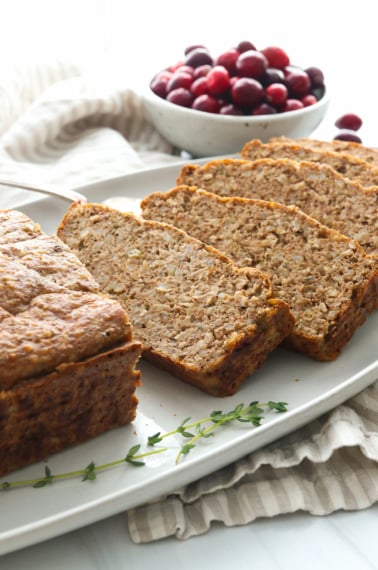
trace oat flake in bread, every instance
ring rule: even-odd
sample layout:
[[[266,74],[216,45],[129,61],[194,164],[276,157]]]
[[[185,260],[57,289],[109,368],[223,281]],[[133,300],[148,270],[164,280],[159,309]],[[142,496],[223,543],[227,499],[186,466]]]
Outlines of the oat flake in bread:
[[[64,243],[56,237],[44,234],[38,225],[19,211],[5,210],[0,213],[0,476],[40,460],[66,448],[85,441],[113,428],[130,423],[135,418],[138,402],[134,391],[140,383],[140,372],[135,368],[141,354],[141,343],[133,339],[133,331],[126,313],[119,303],[101,294],[95,280]]]
[[[100,205],[92,204],[74,204],[67,212],[58,229],[58,235],[78,256],[97,280],[102,291],[122,304],[130,317],[136,337],[143,343],[143,354],[145,358],[183,380],[214,396],[226,396],[235,393],[243,381],[265,362],[268,355],[291,331],[294,319],[286,303],[272,297],[270,280],[259,271],[249,268],[238,268],[226,257],[213,248],[169,225],[150,221]]]
[[[305,138],[293,139],[285,137],[273,137],[267,142],[287,142],[298,145],[303,146],[317,150],[346,153],[361,159],[371,164],[376,167],[378,167],[378,148],[368,147],[359,143],[350,141],[336,140],[336,139],[328,141],[310,138]]]
[[[188,164],[183,166],[177,179],[177,185],[185,184],[198,187],[221,196],[235,196],[273,201],[289,205],[296,205],[303,211],[320,222],[359,242],[368,254],[378,255],[378,187],[366,189],[357,182],[350,180],[337,172],[329,165],[305,161],[296,161],[288,159],[273,159],[267,158],[254,161],[239,159],[224,159],[212,160],[204,165]]]
[[[327,164],[343,175],[352,180],[356,180],[364,187],[378,186],[378,167],[377,167],[366,161],[345,152],[332,152],[327,150],[313,149],[295,142],[277,141],[263,143],[257,139],[253,139],[245,144],[241,151],[241,158],[249,160],[255,160],[263,158],[286,158],[299,161],[309,161]]]
[[[260,200],[221,197],[193,187],[181,186],[164,193],[157,192],[145,198],[141,204],[143,216],[147,219],[169,222],[229,255],[238,264],[252,266],[267,273],[272,279],[274,294],[289,303],[296,320],[295,328],[285,341],[286,345],[298,350],[317,360],[333,360],[338,356],[355,331],[365,320],[368,313],[376,309],[378,304],[378,263],[375,257],[366,255],[363,249],[355,242],[321,224],[295,207]]]

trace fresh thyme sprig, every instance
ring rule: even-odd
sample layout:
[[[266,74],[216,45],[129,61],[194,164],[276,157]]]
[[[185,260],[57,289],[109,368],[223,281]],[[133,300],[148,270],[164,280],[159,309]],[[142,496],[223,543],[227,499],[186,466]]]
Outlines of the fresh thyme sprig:
[[[224,413],[219,410],[213,411],[208,417],[189,423],[191,418],[185,418],[177,428],[164,434],[158,432],[148,438],[148,443],[151,447],[176,433],[189,440],[181,448],[176,458],[176,463],[178,463],[183,455],[187,455],[196,445],[197,440],[214,436],[214,431],[224,424],[234,422],[249,423],[256,427],[260,425],[263,419],[264,410],[274,410],[280,413],[287,411],[287,403],[270,401],[263,403],[256,401],[252,401],[249,405],[239,404],[231,411]],[[190,432],[194,429],[196,433]]]
[[[147,442],[148,446],[153,446],[174,435],[179,435],[188,440],[181,447],[176,457],[176,464],[195,447],[199,440],[214,436],[217,429],[226,424],[234,422],[248,423],[255,427],[260,426],[265,411],[273,410],[279,413],[287,411],[287,403],[270,401],[263,403],[254,401],[247,405],[240,404],[230,411],[225,413],[219,410],[215,410],[207,417],[192,422],[190,417],[185,418],[175,429],[165,433],[158,432],[148,437]],[[53,474],[48,466],[45,466],[45,472],[43,477],[11,482],[5,481],[0,484],[0,490],[7,490],[22,487],[28,487],[41,488],[60,480],[71,478],[80,477],[82,481],[95,481],[99,472],[127,463],[138,468],[146,463],[142,460],[149,456],[167,451],[168,447],[161,447],[141,453],[141,444],[136,444],[130,448],[125,457],[114,461],[99,465],[92,462],[82,469],[58,474]]]
[[[130,464],[136,467],[143,466],[144,464],[143,458],[149,456],[167,451],[166,447],[157,449],[143,453],[138,453],[141,447],[138,443],[129,450],[125,457],[105,464],[97,465],[93,462],[89,463],[85,468],[73,471],[53,475],[49,467],[45,465],[45,477],[10,482],[6,481],[0,484],[0,490],[6,490],[19,487],[30,487],[39,488],[44,487],[56,481],[66,479],[78,477],[82,477],[81,481],[94,481],[97,477],[97,473],[120,465],[126,463]]]

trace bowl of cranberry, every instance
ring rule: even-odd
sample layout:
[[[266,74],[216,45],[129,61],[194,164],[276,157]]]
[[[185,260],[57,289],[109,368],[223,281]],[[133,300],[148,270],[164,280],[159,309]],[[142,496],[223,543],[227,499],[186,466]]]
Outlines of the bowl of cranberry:
[[[247,141],[256,138],[266,142],[270,137],[283,136],[294,138],[310,136],[323,119],[328,109],[329,99],[322,70],[317,67],[302,67],[292,64],[286,52],[280,47],[272,46],[259,50],[249,41],[242,41],[236,46],[214,57],[204,45],[197,45],[186,48],[181,59],[175,64],[161,70],[151,78],[143,98],[146,114],[163,137],[176,148],[187,152],[194,157],[203,157],[238,153]]]

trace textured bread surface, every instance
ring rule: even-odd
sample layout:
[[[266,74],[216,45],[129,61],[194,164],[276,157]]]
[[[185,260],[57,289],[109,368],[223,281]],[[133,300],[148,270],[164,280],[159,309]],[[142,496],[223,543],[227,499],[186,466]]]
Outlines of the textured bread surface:
[[[354,156],[374,165],[376,167],[378,167],[378,148],[367,147],[360,143],[349,141],[335,140],[325,141],[317,139],[305,138],[292,139],[285,137],[272,137],[268,142],[280,142],[284,141],[293,143],[301,146],[305,146],[317,150],[346,153]]]
[[[286,303],[272,297],[270,280],[260,271],[249,268],[237,268],[226,256],[170,225],[147,221],[135,216],[95,204],[75,204],[68,211],[58,229],[58,235],[78,256],[98,282],[102,291],[120,302],[130,317],[136,338],[143,343],[143,354],[146,359],[210,394],[223,396],[235,393],[243,381],[266,360],[267,355],[288,335],[293,326],[293,317]]]
[[[134,392],[140,381],[140,373],[135,366],[141,354],[141,344],[133,339],[132,327],[126,313],[120,304],[99,292],[99,286],[84,266],[58,237],[45,235],[38,225],[19,211],[0,211],[0,453],[0,475],[38,460],[114,427],[128,423],[135,417],[137,402]],[[113,411],[111,398],[118,393],[120,398]]]
[[[254,161],[239,159],[220,159],[211,161],[204,165],[190,164],[183,166],[177,179],[177,185],[184,184],[201,188],[221,196],[235,196],[273,201],[289,205],[296,205],[303,211],[328,226],[359,242],[368,254],[378,255],[378,187],[367,189],[338,173],[330,165],[304,161],[296,161],[288,159],[273,159],[267,158]]]
[[[378,267],[376,258],[366,255],[363,249],[355,242],[321,224],[295,207],[254,199],[220,197],[194,187],[181,186],[164,193],[153,193],[142,201],[142,210],[144,218],[168,222],[180,228],[225,252],[236,263],[244,266],[249,265],[267,273],[272,278],[273,294],[289,303],[296,320],[295,328],[284,343],[318,360],[333,360],[338,356],[357,328],[365,321],[367,314],[377,308],[378,288]]]
[[[365,160],[344,152],[335,152],[311,148],[293,142],[279,141],[264,143],[257,139],[253,139],[245,144],[240,152],[243,159],[254,160],[265,158],[286,158],[299,161],[309,161],[327,164],[343,175],[352,180],[358,181],[364,187],[378,186],[378,168]]]
[[[47,459],[50,455],[81,443],[110,430],[130,423],[135,419],[138,401],[135,394],[135,389],[140,383],[140,372],[135,370],[135,366],[140,357],[141,347],[139,342],[133,340],[78,363],[62,364],[49,374],[32,378],[9,389],[0,391],[0,476],[38,461]]]

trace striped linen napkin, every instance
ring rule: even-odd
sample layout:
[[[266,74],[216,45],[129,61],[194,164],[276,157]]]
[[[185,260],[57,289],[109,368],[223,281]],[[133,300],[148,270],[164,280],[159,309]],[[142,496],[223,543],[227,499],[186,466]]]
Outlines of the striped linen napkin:
[[[378,501],[378,381],[357,396],[317,420],[272,444],[249,455],[236,462],[157,501],[131,510],[127,514],[130,536],[135,543],[147,542],[173,535],[182,540],[208,531],[214,520],[229,526],[247,524],[259,517],[269,517],[301,510],[316,515],[324,515],[340,509],[351,510],[364,509]],[[0,84],[0,171],[3,176],[54,185],[58,188],[74,187],[99,180],[177,161],[172,148],[163,140],[144,116],[140,96],[130,88],[103,86],[94,83],[74,65],[61,62],[43,62],[31,67],[13,69],[3,75]],[[15,207],[30,197],[30,193],[0,186],[0,208]]]

